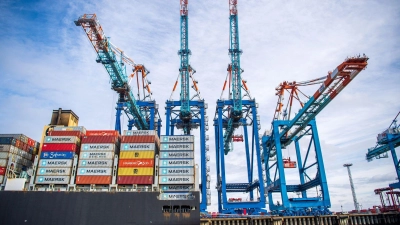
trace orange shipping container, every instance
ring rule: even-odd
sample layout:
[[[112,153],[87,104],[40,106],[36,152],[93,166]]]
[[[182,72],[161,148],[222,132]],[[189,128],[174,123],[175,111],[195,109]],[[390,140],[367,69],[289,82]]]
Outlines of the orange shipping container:
[[[76,184],[111,184],[111,182],[112,176],[77,176],[76,179]]]
[[[20,148],[21,148],[22,144],[22,142],[21,141],[17,139],[15,142],[15,147]]]
[[[154,167],[154,159],[120,159],[118,165],[118,167]]]
[[[160,142],[158,136],[156,135],[143,136],[145,135],[141,136],[122,136],[121,142],[124,143],[156,143],[158,146]]]
[[[154,157],[154,151],[121,151],[120,154],[120,159],[153,159]]]

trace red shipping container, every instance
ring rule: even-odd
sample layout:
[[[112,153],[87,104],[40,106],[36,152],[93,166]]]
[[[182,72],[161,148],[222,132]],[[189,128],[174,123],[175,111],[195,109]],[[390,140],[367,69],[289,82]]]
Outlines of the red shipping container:
[[[158,136],[122,136],[122,138],[121,142],[124,143],[157,143]]]
[[[0,175],[5,175],[6,169],[6,167],[0,167]]]
[[[83,134],[79,131],[56,131],[52,130],[54,131],[49,131],[47,135],[48,136],[75,136],[80,138]]]
[[[111,184],[112,176],[78,176],[77,175],[75,184]]]
[[[61,144],[55,143],[45,143],[47,144],[43,144],[42,149],[43,152],[50,151],[70,151],[77,152],[78,148],[79,149],[77,145],[75,144],[66,143]]]
[[[118,165],[120,167],[154,167],[154,159],[120,159]]]
[[[87,129],[85,137],[86,136],[110,136],[119,137],[119,135],[118,131],[114,130],[88,130]]]
[[[23,151],[28,152],[29,146],[28,144],[24,143],[23,144],[23,148],[22,149]]]
[[[25,151],[25,146],[26,144],[25,143],[21,141],[20,143],[20,147],[19,148],[24,151]]]
[[[34,142],[36,141],[32,140],[34,139],[28,138],[28,144],[27,142],[28,146],[29,146],[33,147],[35,143]]]
[[[83,144],[88,143],[114,143],[118,142],[118,137],[110,136],[83,136],[81,140],[82,145]]]
[[[118,176],[117,180],[117,184],[153,184],[153,176]]]

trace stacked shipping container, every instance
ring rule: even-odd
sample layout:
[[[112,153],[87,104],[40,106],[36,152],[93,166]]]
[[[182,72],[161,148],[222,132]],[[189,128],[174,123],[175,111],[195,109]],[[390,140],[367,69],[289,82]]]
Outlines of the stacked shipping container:
[[[13,169],[15,173],[20,173],[24,167],[26,168],[31,166],[34,158],[34,154],[36,154],[39,146],[39,142],[37,142],[23,134],[0,134],[0,183],[3,182],[6,171],[7,165],[11,164],[10,165],[11,169]]]
[[[81,137],[85,134],[86,130],[84,127],[54,127],[53,130],[48,132],[48,136],[44,136],[38,167],[36,173],[36,177],[35,184],[69,184],[75,155],[79,153]]]
[[[112,184],[112,178],[114,157],[119,151],[119,139],[120,139],[118,131],[112,130],[94,130],[90,131],[88,130],[82,140],[81,150],[78,167],[76,180],[76,184]]]
[[[178,136],[161,136],[160,162],[159,163],[159,180],[160,188],[164,193],[160,195],[160,200],[185,200],[190,199],[194,196],[189,192],[194,189],[195,178],[194,157],[194,136],[185,136],[182,135]]]
[[[124,131],[124,135],[121,140],[121,149],[119,158],[118,169],[118,184],[154,184],[154,167],[155,163],[154,160],[155,154],[158,154],[160,144],[158,136],[154,130],[139,130],[135,131],[129,130],[131,131]]]

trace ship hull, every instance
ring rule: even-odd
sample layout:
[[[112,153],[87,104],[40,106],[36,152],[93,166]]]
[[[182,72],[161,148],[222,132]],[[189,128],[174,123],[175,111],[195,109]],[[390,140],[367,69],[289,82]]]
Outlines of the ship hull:
[[[0,224],[6,225],[10,224],[15,225],[26,225],[30,224],[35,225],[39,224],[44,225],[90,225],[109,224],[116,225],[175,224],[199,224],[200,219],[199,204],[199,192],[193,192],[195,198],[191,200],[158,200],[159,192],[55,192],[33,191],[26,192],[8,191],[0,191]]]

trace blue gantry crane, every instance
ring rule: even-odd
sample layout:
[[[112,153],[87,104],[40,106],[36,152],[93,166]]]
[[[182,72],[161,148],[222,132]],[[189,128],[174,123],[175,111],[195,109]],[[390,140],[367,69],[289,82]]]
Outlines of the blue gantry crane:
[[[180,65],[178,78],[175,83],[172,91],[170,99],[166,101],[166,135],[175,135],[175,127],[178,129],[182,129],[184,135],[193,135],[193,130],[200,128],[200,158],[201,162],[200,169],[201,174],[200,185],[201,200],[200,203],[200,211],[204,213],[207,209],[207,205],[211,204],[211,200],[209,168],[207,165],[208,158],[205,152],[210,149],[206,143],[209,137],[205,134],[208,129],[208,118],[206,114],[207,105],[200,95],[200,92],[197,83],[199,82],[194,79],[195,70],[189,65],[189,56],[192,54],[189,48],[188,23],[188,0],[180,0],[180,50],[177,52],[180,57]],[[176,90],[180,77],[181,85],[180,100],[176,101],[172,99],[174,91]],[[194,89],[195,93],[191,98],[190,94],[190,88]],[[194,83],[191,87],[190,83]]]
[[[315,118],[357,75],[361,71],[366,68],[368,57],[364,55],[348,58],[342,63],[332,72],[328,72],[327,76],[304,82],[283,82],[277,88],[278,101],[273,120],[271,130],[265,133],[262,139],[263,150],[262,155],[266,173],[266,194],[268,194],[269,207],[272,214],[289,215],[310,215],[329,214],[330,200],[322,155]],[[287,184],[284,170],[298,167],[298,172],[300,184],[294,185]],[[294,141],[297,162],[283,157],[283,153],[282,149],[288,148]],[[318,90],[311,96],[305,95],[298,87],[312,85],[314,84],[320,84]],[[299,111],[294,114],[293,101],[299,100],[300,106]],[[290,94],[284,109],[284,94],[287,90]],[[296,197],[289,197],[289,193],[299,195]],[[308,147],[305,151],[300,147]],[[305,137],[304,142],[299,141]]]
[[[396,171],[397,178],[399,182],[393,183],[394,184],[389,184],[390,188],[400,188],[400,166],[400,162],[398,159],[395,149],[400,146],[400,125],[397,124],[397,117],[399,116],[400,112],[398,113],[390,125],[390,126],[377,136],[377,143],[375,147],[369,148],[365,158],[369,161],[371,161],[375,158],[377,159],[384,158],[388,158],[388,151],[392,152],[391,153],[394,164]]]
[[[254,215],[262,213],[266,213],[265,207],[264,186],[262,180],[262,169],[260,157],[260,145],[258,132],[260,128],[260,122],[257,113],[258,104],[251,97],[245,81],[243,80],[241,75],[243,71],[240,66],[240,55],[243,53],[239,46],[238,13],[237,6],[237,0],[229,0],[230,41],[229,52],[231,62],[228,66],[228,74],[223,87],[223,91],[220,98],[217,102],[216,110],[214,119],[215,133],[217,182],[216,187],[218,194],[218,209],[220,213],[233,214],[240,214],[245,213]],[[247,179],[241,183],[227,183],[226,173],[233,170],[225,167],[230,157],[236,157],[232,154],[228,154],[233,150],[233,143],[244,141],[244,152],[246,159]],[[248,197],[244,200],[243,198],[233,197],[228,198],[228,193],[233,196],[236,193],[246,193]],[[229,96],[226,101],[223,96],[227,83],[229,88]],[[243,127],[243,135],[233,135],[239,127]],[[242,88],[245,94],[242,95]]]
[[[121,115],[123,111],[128,116],[128,129],[130,129],[134,126],[139,130],[158,130],[158,135],[160,135],[161,121],[158,111],[158,106],[155,101],[151,99],[150,82],[146,79],[149,72],[144,65],[134,63],[134,61],[125,55],[123,51],[118,48],[111,43],[108,37],[106,37],[100,24],[95,14],[84,14],[75,21],[74,20],[76,26],[81,26],[88,38],[97,54],[96,62],[103,65],[110,77],[111,88],[119,94],[116,110],[116,118],[115,129],[121,133]],[[138,91],[136,98],[131,89],[130,83],[136,74],[137,79]],[[131,65],[133,69],[133,74],[129,77],[127,76],[125,63]],[[143,95],[139,90],[140,85],[143,91]],[[141,83],[139,80],[139,72],[141,75]]]

